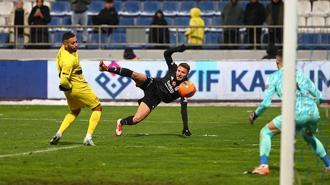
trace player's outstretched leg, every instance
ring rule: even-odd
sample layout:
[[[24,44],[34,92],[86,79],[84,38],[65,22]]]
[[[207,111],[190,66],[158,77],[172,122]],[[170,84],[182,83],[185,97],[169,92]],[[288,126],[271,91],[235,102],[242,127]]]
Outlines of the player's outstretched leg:
[[[110,67],[108,66],[101,60],[99,64],[99,70],[102,71],[106,71],[117,74],[121,76],[130,77],[132,76],[133,71],[130,70],[130,69],[118,67]]]
[[[92,108],[92,113],[90,117],[89,124],[86,136],[84,139],[83,144],[86,146],[95,146],[94,142],[92,140],[92,136],[99,122],[101,117],[102,107],[103,106],[99,105],[98,106],[93,109]]]
[[[280,132],[275,126],[273,122],[270,122],[261,129],[260,134],[259,153],[260,151],[260,166],[255,168],[252,172],[254,174],[264,175],[268,175],[269,173],[269,169],[268,162],[269,156],[271,149],[271,140],[272,138],[275,134]]]
[[[128,116],[127,118],[123,119],[118,119],[117,121],[117,125],[115,133],[118,137],[119,136],[122,134],[123,126],[126,125],[134,125],[140,122],[146,118],[149,115],[151,111],[149,107],[143,102],[141,102],[139,106],[137,111],[134,116]]]
[[[330,172],[330,160],[322,143],[312,134],[308,132],[303,132],[302,134],[304,139],[312,148],[312,149],[316,155],[318,155],[323,162],[325,166],[326,170]]]
[[[79,114],[80,113],[80,109],[76,109],[78,110],[72,110],[67,114],[66,115],[60,126],[60,127],[56,134],[51,138],[50,143],[52,145],[57,145],[65,130],[69,127],[71,123],[73,123],[76,118]]]
[[[126,68],[116,67],[110,67],[106,65],[103,61],[100,61],[99,66],[99,70],[102,71],[107,71],[112,73],[117,74],[121,76],[132,78],[135,82],[137,86],[141,86],[147,79],[147,76],[144,74],[136,72]]]

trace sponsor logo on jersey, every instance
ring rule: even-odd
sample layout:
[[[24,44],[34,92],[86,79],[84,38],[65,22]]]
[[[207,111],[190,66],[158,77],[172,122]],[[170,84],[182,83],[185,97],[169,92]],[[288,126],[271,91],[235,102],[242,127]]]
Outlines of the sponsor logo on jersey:
[[[174,90],[171,84],[170,80],[168,80],[165,84],[165,86],[167,89],[171,94],[174,93]]]
[[[172,86],[176,86],[176,81],[172,81]]]

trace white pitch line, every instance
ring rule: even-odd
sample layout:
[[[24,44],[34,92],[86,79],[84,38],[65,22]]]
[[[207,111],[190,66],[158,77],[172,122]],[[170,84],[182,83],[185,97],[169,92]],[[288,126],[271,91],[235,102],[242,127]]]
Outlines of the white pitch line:
[[[207,134],[203,134],[205,135],[199,135],[197,136],[208,137],[217,137],[217,135]]]
[[[5,158],[15,157],[20,156],[24,156],[33,154],[42,153],[51,152],[61,150],[71,149],[81,147],[84,145],[74,145],[74,146],[58,147],[54,148],[50,148],[43,150],[39,150],[27,152],[20,153],[8,154],[0,155],[0,159]]]

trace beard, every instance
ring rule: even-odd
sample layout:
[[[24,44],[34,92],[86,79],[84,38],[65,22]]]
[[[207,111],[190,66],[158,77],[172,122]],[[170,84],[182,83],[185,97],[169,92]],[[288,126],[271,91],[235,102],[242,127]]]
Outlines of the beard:
[[[69,47],[68,49],[70,53],[76,52],[78,50],[75,48],[71,48]]]

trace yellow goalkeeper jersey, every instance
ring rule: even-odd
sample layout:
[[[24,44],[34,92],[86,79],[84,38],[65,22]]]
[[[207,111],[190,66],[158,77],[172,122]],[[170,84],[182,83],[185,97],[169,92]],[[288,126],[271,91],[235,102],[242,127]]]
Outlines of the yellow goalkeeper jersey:
[[[65,49],[63,45],[62,45],[57,55],[56,61],[57,69],[59,73],[60,81],[60,85],[66,88],[72,89],[72,85],[82,86],[83,85],[87,85],[87,83],[82,73],[82,69],[80,64],[79,57],[77,52],[71,53],[66,50]]]

